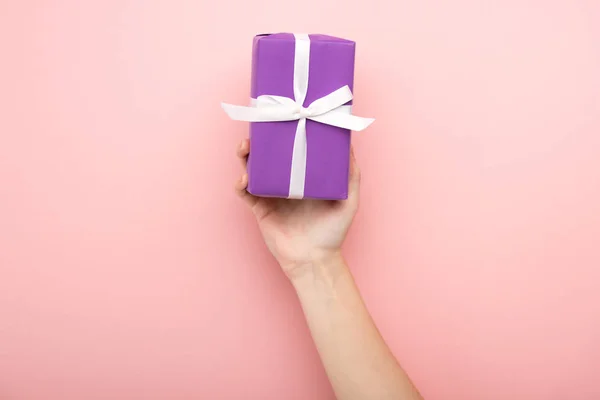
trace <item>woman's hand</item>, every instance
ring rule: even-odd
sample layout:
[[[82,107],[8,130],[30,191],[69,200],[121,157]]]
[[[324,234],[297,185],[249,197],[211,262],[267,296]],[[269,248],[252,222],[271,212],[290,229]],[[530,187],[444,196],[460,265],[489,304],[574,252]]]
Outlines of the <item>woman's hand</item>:
[[[337,398],[341,400],[370,399],[385,400],[390,399],[423,400],[418,392],[398,363],[375,326],[360,296],[349,269],[340,253],[340,248],[357,210],[359,191],[359,172],[353,152],[351,156],[349,198],[344,201],[298,200],[254,197],[246,191],[248,180],[247,173],[243,175],[236,185],[236,190],[251,208],[257,220],[266,244],[292,282],[297,294],[318,351]],[[245,140],[239,146],[238,153],[245,170],[250,141]]]
[[[349,193],[348,199],[341,201],[313,200],[298,200],[256,197],[247,192],[248,176],[245,172],[236,184],[236,191],[250,207],[257,220],[260,230],[269,249],[290,279],[302,275],[316,265],[340,256],[340,249],[358,207],[360,173],[352,150],[351,155]],[[247,158],[249,153],[249,140],[245,139],[240,143],[237,152],[245,171]]]

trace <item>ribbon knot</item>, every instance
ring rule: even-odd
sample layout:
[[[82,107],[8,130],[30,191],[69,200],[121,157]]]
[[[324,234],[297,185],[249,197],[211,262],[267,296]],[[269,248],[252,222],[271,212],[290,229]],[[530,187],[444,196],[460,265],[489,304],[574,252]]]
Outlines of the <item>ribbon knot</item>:
[[[312,116],[312,111],[307,108],[305,108],[299,105],[297,109],[296,113],[299,119],[308,118]]]

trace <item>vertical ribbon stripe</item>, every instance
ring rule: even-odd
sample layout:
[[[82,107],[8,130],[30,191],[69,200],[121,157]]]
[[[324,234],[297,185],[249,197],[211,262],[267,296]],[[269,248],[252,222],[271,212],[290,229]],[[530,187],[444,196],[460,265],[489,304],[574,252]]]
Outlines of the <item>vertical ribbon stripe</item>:
[[[288,198],[297,199],[302,199],[304,195],[306,173],[307,153],[306,118],[299,118],[296,130],[292,155],[290,177],[290,181]],[[307,94],[309,79],[310,47],[310,40],[308,34],[295,34],[294,82],[293,84],[295,100],[296,104],[302,108]]]

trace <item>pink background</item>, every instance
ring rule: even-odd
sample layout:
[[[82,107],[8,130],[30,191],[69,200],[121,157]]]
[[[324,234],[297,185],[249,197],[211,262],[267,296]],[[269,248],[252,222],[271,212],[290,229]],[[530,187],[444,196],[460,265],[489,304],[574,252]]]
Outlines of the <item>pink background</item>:
[[[2,1],[0,7],[0,399],[333,399],[292,290],[262,244],[251,216],[235,197],[231,186],[241,172],[233,151],[248,126],[227,120],[218,102],[247,102],[251,40],[254,33],[280,31],[326,33],[357,40],[356,113],[378,118],[372,128],[354,139],[364,178],[362,207],[346,245],[346,254],[367,304],[386,339],[427,399],[600,399],[600,3],[593,0],[535,1],[294,1],[96,0]]]

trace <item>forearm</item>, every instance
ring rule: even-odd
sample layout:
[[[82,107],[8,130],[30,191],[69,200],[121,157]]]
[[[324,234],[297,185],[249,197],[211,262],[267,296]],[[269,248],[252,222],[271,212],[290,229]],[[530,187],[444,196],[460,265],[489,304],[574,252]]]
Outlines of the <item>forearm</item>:
[[[338,400],[364,400],[375,399],[379,400],[392,399],[396,400],[421,399],[408,377],[399,365],[377,330],[361,298],[352,276],[341,255],[335,255],[304,268],[305,273],[292,279],[303,309],[312,335],[325,368]]]

